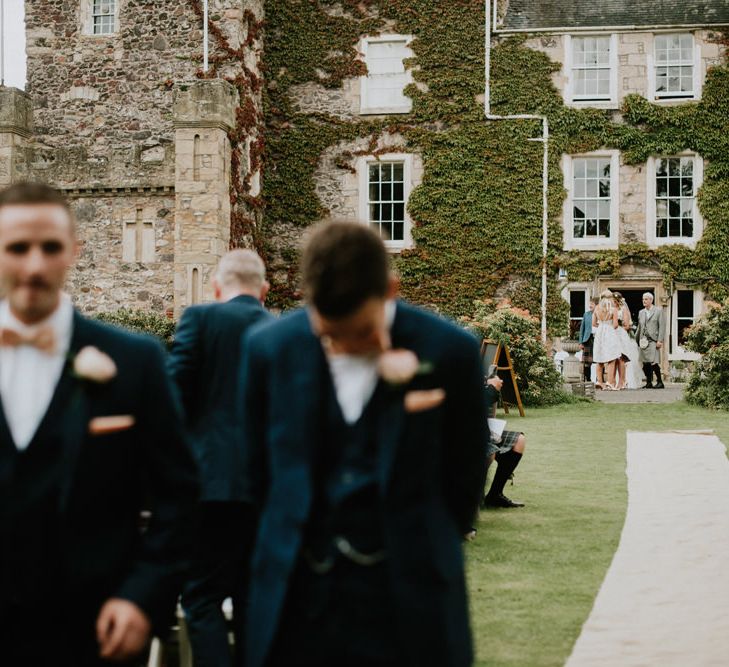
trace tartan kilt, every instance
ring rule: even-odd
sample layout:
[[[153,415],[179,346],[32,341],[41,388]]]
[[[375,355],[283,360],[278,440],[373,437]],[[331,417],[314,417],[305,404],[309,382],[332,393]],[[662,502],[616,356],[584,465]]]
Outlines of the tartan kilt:
[[[487,449],[487,456],[501,453],[505,453],[509,451],[513,448],[522,432],[518,431],[503,430],[500,442],[494,443],[490,438]]]
[[[594,335],[591,335],[588,340],[583,343],[582,364],[593,364],[593,355]]]

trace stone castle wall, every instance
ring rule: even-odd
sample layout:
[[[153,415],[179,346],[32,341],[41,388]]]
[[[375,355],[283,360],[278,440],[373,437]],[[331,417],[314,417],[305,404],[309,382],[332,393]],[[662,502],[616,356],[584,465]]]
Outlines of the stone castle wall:
[[[194,291],[198,300],[207,295],[210,271],[230,239],[230,208],[208,198],[197,202],[202,208],[210,204],[214,208],[191,211],[191,220],[206,218],[205,230],[192,235],[200,285],[193,291],[178,281],[185,270],[175,264],[176,246],[187,242],[183,235],[195,230],[176,221],[181,200],[174,195],[180,186],[186,196],[190,184],[175,181],[180,174],[177,140],[189,138],[178,133],[174,102],[196,86],[202,65],[203,41],[202,21],[193,5],[198,0],[117,0],[117,31],[109,35],[91,35],[89,29],[91,0],[25,0],[25,12],[28,62],[27,91],[33,106],[30,137],[0,131],[0,161],[13,166],[13,181],[25,176],[46,181],[66,192],[79,214],[79,235],[84,248],[79,265],[71,276],[69,287],[78,305],[85,311],[115,310],[120,307],[138,307],[163,312],[180,311]],[[247,38],[246,10],[261,19],[263,0],[210,0],[210,20],[235,49]],[[234,127],[218,123],[215,137],[206,135],[196,154],[206,180],[211,180],[205,165],[231,159],[227,135]],[[222,66],[216,76],[234,77],[244,71],[242,62]],[[250,70],[256,71],[259,39],[242,60]],[[230,174],[227,166],[212,177],[228,193]],[[204,117],[186,121],[192,142],[196,126],[209,127]],[[212,33],[209,40],[211,60],[221,53]],[[233,118],[238,97],[225,99],[234,106],[227,115]],[[14,159],[1,159],[12,150]],[[253,100],[260,109],[260,97]],[[184,251],[191,257],[188,243]]]

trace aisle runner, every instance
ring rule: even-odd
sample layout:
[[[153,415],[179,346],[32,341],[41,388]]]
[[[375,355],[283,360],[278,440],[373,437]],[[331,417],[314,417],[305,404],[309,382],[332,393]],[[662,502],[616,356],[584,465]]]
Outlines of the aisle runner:
[[[628,510],[619,546],[588,619],[567,662],[567,667],[698,667],[729,665],[729,465],[724,446],[710,431],[698,432],[645,433],[629,432],[627,438]],[[599,481],[594,490],[599,495]]]

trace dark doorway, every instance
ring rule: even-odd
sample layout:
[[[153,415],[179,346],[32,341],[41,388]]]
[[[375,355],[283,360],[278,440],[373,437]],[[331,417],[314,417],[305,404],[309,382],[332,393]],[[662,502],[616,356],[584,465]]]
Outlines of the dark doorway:
[[[630,311],[634,329],[637,325],[639,311],[643,308],[642,299],[643,294],[647,292],[653,294],[655,300],[655,289],[650,287],[634,290],[629,290],[621,288],[608,288],[612,291],[617,291],[621,293]]]

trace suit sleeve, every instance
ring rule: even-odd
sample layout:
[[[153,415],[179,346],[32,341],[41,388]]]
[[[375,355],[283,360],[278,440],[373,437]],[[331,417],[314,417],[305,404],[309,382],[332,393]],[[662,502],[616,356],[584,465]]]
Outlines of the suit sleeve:
[[[149,615],[156,633],[166,634],[188,564],[187,559],[191,551],[193,517],[198,495],[197,471],[183,431],[179,407],[165,369],[163,351],[159,346],[152,344],[144,348],[148,353],[140,363],[144,370],[140,380],[139,448],[147,501],[151,514],[150,525],[137,542],[131,568],[116,595],[132,601]]]
[[[462,534],[466,533],[472,524],[482,495],[486,476],[486,458],[488,437],[487,414],[487,398],[483,383],[482,368],[478,345],[474,339],[462,337],[451,347],[455,357],[448,360],[450,375],[446,391],[445,447],[443,464],[444,474],[444,496]]]
[[[583,317],[580,328],[579,337],[579,342],[582,343],[590,337],[587,334],[587,324],[586,313]]]
[[[168,360],[168,369],[183,406],[185,417],[189,416],[196,401],[198,383],[198,377],[201,361],[200,338],[200,324],[193,308],[188,308],[183,313],[175,333],[175,339]]]

